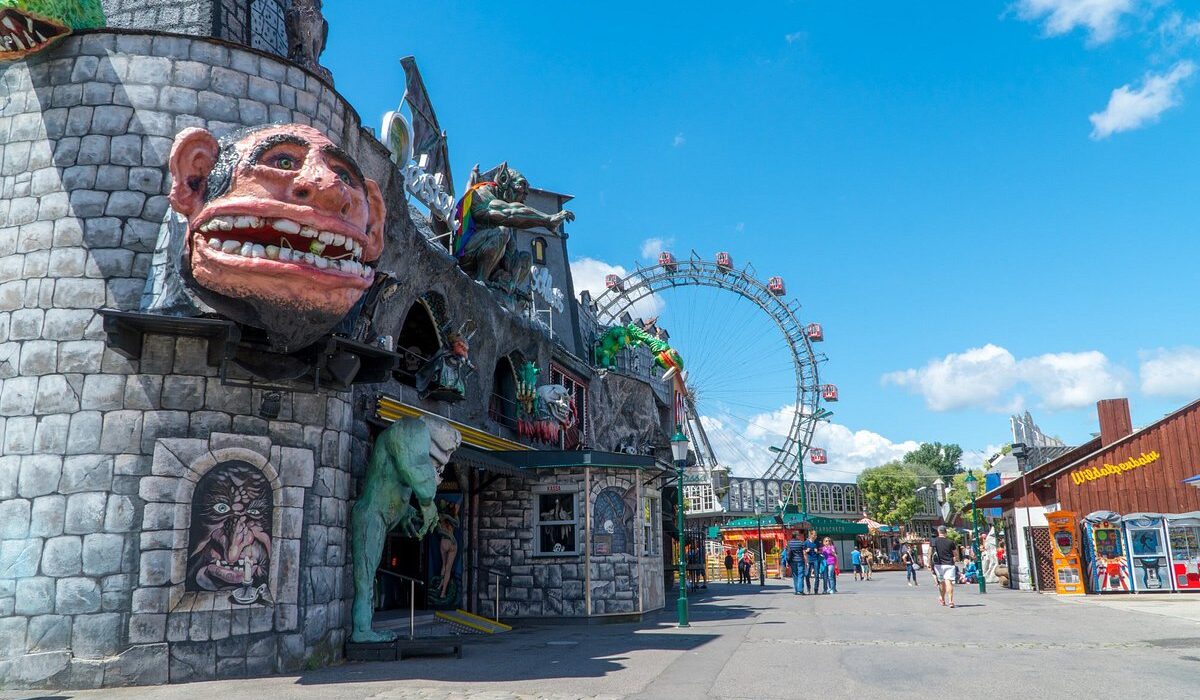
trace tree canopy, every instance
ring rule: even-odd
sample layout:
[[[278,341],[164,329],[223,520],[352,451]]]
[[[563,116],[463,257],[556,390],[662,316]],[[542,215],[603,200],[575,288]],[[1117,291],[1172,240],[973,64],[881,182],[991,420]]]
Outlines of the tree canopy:
[[[912,466],[897,462],[891,462],[880,466],[867,469],[860,473],[857,479],[857,483],[865,501],[866,511],[869,517],[884,524],[899,525],[907,523],[919,509],[920,502],[916,492],[918,485],[918,476]]]
[[[943,444],[935,441],[934,443],[923,443],[915,450],[904,455],[902,462],[908,464],[921,464],[930,467],[939,475],[947,479],[961,471],[961,461],[963,454],[963,449],[955,443]]]

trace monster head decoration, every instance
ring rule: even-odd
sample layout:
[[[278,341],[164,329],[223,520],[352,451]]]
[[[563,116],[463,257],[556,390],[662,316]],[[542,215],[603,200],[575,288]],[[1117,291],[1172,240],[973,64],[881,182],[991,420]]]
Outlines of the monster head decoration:
[[[303,348],[333,328],[356,304],[373,282],[374,270],[365,264],[377,259],[382,251],[386,210],[378,183],[366,178],[354,160],[319,131],[301,124],[250,126],[217,139],[205,129],[187,128],[176,137],[169,161],[173,181],[169,203],[187,220],[188,230],[180,267],[185,282],[204,303],[234,321],[266,330],[273,347],[284,352]]]
[[[193,498],[186,586],[188,590],[215,591],[260,587],[267,583],[271,553],[272,489],[264,475],[250,464],[236,460],[217,465],[199,480]]]
[[[44,49],[77,29],[104,27],[105,21],[104,13],[100,0],[0,0],[0,61],[20,59]]]

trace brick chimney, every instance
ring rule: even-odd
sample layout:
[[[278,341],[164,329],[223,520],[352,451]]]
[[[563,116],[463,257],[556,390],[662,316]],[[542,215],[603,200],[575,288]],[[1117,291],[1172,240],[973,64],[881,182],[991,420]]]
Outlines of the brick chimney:
[[[1128,399],[1121,398],[1119,399],[1105,399],[1097,402],[1097,408],[1102,446],[1106,447],[1132,433],[1132,425]]]

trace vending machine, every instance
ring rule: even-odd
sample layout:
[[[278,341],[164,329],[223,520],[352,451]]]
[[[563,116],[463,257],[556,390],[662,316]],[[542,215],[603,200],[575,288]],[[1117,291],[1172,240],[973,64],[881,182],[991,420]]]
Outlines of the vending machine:
[[[1171,576],[1175,589],[1181,591],[1200,591],[1200,511],[1181,514],[1165,516],[1167,528]]]
[[[1046,514],[1052,545],[1052,561],[1055,573],[1056,592],[1061,595],[1082,595],[1086,593],[1080,560],[1080,550],[1076,524],[1077,516],[1076,512],[1059,511]]]
[[[1121,515],[1111,511],[1096,511],[1085,516],[1082,523],[1084,535],[1084,553],[1086,561],[1089,591],[1096,593],[1129,592],[1129,571],[1121,529]]]
[[[1165,516],[1157,513],[1134,513],[1123,516],[1121,521],[1125,534],[1129,562],[1131,566],[1131,580],[1134,593],[1151,592],[1169,592],[1173,590],[1168,554],[1166,523]]]

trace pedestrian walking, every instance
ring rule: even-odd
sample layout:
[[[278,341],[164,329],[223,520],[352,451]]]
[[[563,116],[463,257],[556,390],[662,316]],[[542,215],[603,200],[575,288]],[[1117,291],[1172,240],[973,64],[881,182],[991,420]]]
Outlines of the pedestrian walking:
[[[943,605],[954,609],[954,585],[957,575],[958,548],[956,544],[946,536],[947,530],[946,526],[938,526],[937,535],[931,543],[931,553],[934,572],[938,583],[939,602]]]
[[[918,586],[916,571],[916,561],[910,545],[905,544],[900,555],[900,561],[904,564],[906,572],[906,581],[907,585],[914,587]]]
[[[745,583],[747,577],[745,571],[745,558],[747,549],[745,545],[743,544],[738,547],[736,554],[736,561],[738,572],[738,584]]]
[[[825,567],[825,575],[826,593],[837,593],[837,586],[838,560],[837,553],[831,538],[827,536],[823,540],[823,544],[820,550],[824,559]]]
[[[733,584],[733,571],[735,562],[732,550],[727,548],[725,552],[724,564],[726,572],[727,584]]]
[[[804,595],[805,579],[805,557],[804,544],[799,535],[799,531],[792,531],[790,539],[784,552],[784,557],[790,570],[795,595]]]
[[[872,570],[877,556],[868,548],[864,548],[862,554],[862,561],[863,575],[866,580],[872,580]]]
[[[863,580],[863,563],[862,559],[865,549],[861,549],[855,548],[851,554],[851,562],[854,573],[854,577],[856,581]]]
[[[751,570],[754,560],[752,552],[747,548],[742,549],[742,555],[740,560],[741,564],[741,583],[749,584],[752,583],[751,574]]]
[[[820,546],[817,541],[817,533],[810,530],[807,538],[803,545],[803,550],[805,554],[805,587],[808,592],[815,594],[820,592],[821,583],[824,579],[824,559],[820,552]]]

